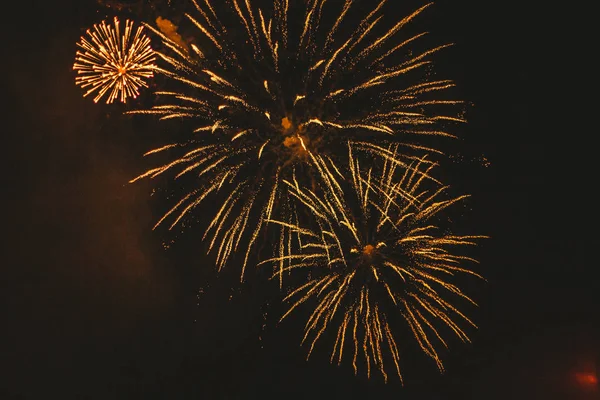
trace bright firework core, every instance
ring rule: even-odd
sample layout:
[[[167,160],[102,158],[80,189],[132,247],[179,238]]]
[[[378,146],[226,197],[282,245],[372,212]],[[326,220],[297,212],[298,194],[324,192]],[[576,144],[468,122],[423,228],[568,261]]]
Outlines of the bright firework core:
[[[381,242],[375,245],[369,244],[362,247],[353,247],[350,252],[358,255],[358,262],[357,267],[370,267],[378,263],[383,255],[380,250],[387,245]]]
[[[363,249],[363,254],[368,257],[369,257],[373,256],[376,252],[376,247],[370,244],[368,245],[366,245]]]
[[[295,126],[288,117],[284,117],[281,121],[281,126],[283,137],[283,144],[288,150],[292,152],[292,157],[295,159],[303,159],[307,157],[308,153],[307,145],[309,145],[310,141],[307,136],[303,134],[305,129],[303,124]]]

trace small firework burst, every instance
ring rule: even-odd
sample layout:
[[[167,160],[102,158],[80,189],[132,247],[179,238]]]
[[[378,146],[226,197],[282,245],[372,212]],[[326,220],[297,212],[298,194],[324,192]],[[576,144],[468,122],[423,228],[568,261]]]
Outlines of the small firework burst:
[[[94,26],[92,30],[87,31],[87,38],[83,37],[77,45],[82,49],[77,51],[73,69],[77,71],[76,84],[87,90],[84,96],[97,92],[93,102],[97,102],[107,93],[107,104],[111,103],[117,98],[124,103],[128,97],[136,98],[139,94],[140,87],[147,87],[145,80],[152,77],[155,69],[155,54],[150,45],[150,40],[143,32],[143,26],[138,27],[134,32],[132,21],[126,20],[124,31],[121,35],[119,19],[114,17],[114,27],[103,22]]]

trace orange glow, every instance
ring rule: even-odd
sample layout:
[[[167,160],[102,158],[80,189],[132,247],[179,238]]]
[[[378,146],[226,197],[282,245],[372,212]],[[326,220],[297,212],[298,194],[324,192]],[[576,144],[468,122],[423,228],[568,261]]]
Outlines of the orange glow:
[[[596,375],[593,373],[587,372],[585,373],[577,373],[575,376],[578,383],[582,386],[591,387],[595,387],[598,383],[598,379]]]
[[[308,141],[308,138],[297,135],[298,136],[289,136],[284,139],[283,145],[292,151],[295,157],[303,158],[307,156],[308,154],[307,150],[306,145]]]
[[[375,246],[369,244],[364,247],[363,252],[365,255],[370,256],[374,253],[375,249]]]
[[[287,130],[291,128],[292,126],[292,124],[289,118],[285,117],[284,117],[281,122],[281,126],[282,126],[284,130]]]

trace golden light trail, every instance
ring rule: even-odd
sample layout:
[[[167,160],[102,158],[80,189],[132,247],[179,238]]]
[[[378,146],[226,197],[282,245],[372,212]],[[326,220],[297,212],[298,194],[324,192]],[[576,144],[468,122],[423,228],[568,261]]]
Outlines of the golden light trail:
[[[138,27],[134,32],[132,21],[126,20],[123,33],[121,32],[119,20],[115,16],[114,27],[103,22],[94,26],[92,30],[87,31],[87,38],[83,36],[77,45],[82,49],[77,51],[73,68],[77,73],[75,83],[85,89],[84,97],[95,92],[94,102],[98,102],[106,93],[108,105],[118,98],[123,103],[130,97],[137,98],[140,87],[149,87],[145,80],[154,76],[155,68],[155,54],[150,45],[150,40],[143,32],[143,26]]]
[[[382,157],[366,166],[361,166],[359,154],[365,150],[360,144],[348,143],[350,167],[341,177],[322,156],[313,156],[313,161],[322,174],[321,187],[316,190],[285,181],[294,199],[313,216],[302,223],[273,220],[268,222],[288,229],[299,241],[281,244],[276,256],[261,263],[274,266],[273,278],[291,275],[285,282],[299,282],[297,287],[291,286],[285,300],[290,308],[283,316],[283,320],[302,305],[312,311],[306,324],[302,343],[309,343],[308,357],[326,330],[337,332],[330,359],[340,364],[345,353],[351,352],[355,374],[364,361],[368,377],[375,368],[387,380],[390,369],[402,380],[398,342],[408,340],[391,327],[403,321],[422,352],[432,359],[439,370],[445,371],[439,349],[449,347],[444,336],[453,335],[463,342],[470,342],[469,337],[463,326],[476,326],[458,307],[461,302],[476,304],[458,286],[456,276],[467,275],[482,278],[479,274],[461,265],[476,260],[463,255],[462,247],[473,246],[485,236],[473,235],[462,236],[449,233],[446,226],[438,224],[438,213],[468,196],[448,197],[444,195],[446,189],[430,178],[434,166],[425,159],[418,159],[404,166]],[[395,155],[398,146],[392,146],[387,152]],[[296,275],[306,279],[293,279]]]

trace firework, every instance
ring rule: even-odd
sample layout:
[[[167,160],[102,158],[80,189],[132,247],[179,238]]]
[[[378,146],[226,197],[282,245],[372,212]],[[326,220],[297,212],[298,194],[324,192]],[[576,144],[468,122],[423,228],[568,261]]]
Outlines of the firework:
[[[157,115],[163,120],[178,119],[190,124],[188,140],[167,144],[146,154],[168,153],[169,162],[146,172],[135,179],[154,178],[167,173],[178,179],[193,176],[189,189],[158,223],[168,223],[171,230],[207,198],[219,192],[222,203],[204,236],[210,240],[209,250],[217,251],[217,263],[220,269],[243,242],[246,247],[242,275],[250,253],[266,220],[276,218],[291,221],[293,216],[283,180],[295,176],[315,186],[322,177],[320,169],[312,164],[311,154],[317,154],[344,165],[345,152],[340,150],[349,139],[362,142],[383,157],[390,157],[382,142],[400,142],[403,150],[395,155],[404,162],[423,152],[437,152],[420,139],[451,135],[444,126],[463,121],[453,107],[462,102],[437,98],[454,84],[449,80],[428,80],[426,72],[432,55],[447,45],[429,48],[417,53],[408,53],[408,48],[426,34],[402,35],[402,28],[429,6],[422,7],[389,27],[382,22],[385,0],[353,22],[348,15],[355,7],[350,0],[342,4],[320,0],[301,2],[276,0],[261,8],[251,0],[194,1],[195,13],[184,15],[199,34],[195,40],[179,43],[152,27],[147,27],[162,39],[163,51],[157,53],[164,65],[157,70],[167,77],[168,90],[158,92],[160,103],[148,110],[138,110],[133,113]],[[279,241],[288,240],[282,232]]]
[[[447,188],[436,184],[430,174],[433,165],[425,159],[416,161],[407,168],[385,159],[381,168],[361,166],[354,154],[358,148],[349,144],[350,168],[346,176],[324,158],[315,155],[314,161],[328,178],[322,182],[327,186],[318,196],[312,189],[304,188],[295,181],[285,181],[293,197],[312,214],[315,223],[269,221],[290,230],[294,240],[278,251],[279,255],[262,263],[276,265],[275,277],[284,274],[301,274],[300,284],[292,289],[284,299],[291,305],[282,320],[300,306],[313,307],[305,327],[303,342],[310,342],[309,357],[318,340],[327,332],[337,332],[330,360],[339,364],[345,354],[350,353],[355,374],[360,363],[366,363],[367,375],[376,367],[387,381],[388,369],[394,370],[402,381],[398,340],[397,327],[408,327],[405,332],[412,335],[424,353],[434,361],[441,372],[444,367],[438,352],[438,346],[447,347],[443,331],[451,332],[463,341],[470,341],[461,324],[476,326],[455,304],[459,300],[475,304],[456,284],[456,276],[461,274],[480,275],[464,267],[460,263],[476,260],[461,254],[461,247],[474,245],[482,236],[458,236],[441,230],[438,218],[441,211],[465,198],[466,196],[443,198]]]
[[[103,22],[94,26],[92,30],[87,31],[87,38],[83,37],[77,45],[82,49],[77,51],[73,68],[78,74],[75,80],[76,84],[87,90],[84,96],[97,92],[93,102],[97,102],[107,93],[107,104],[112,102],[117,98],[124,103],[128,97],[138,97],[140,87],[147,87],[146,79],[153,76],[155,55],[150,45],[150,40],[143,32],[143,27],[138,27],[134,33],[133,22],[126,20],[124,30],[121,35],[119,20],[115,17],[114,22],[114,27]]]

